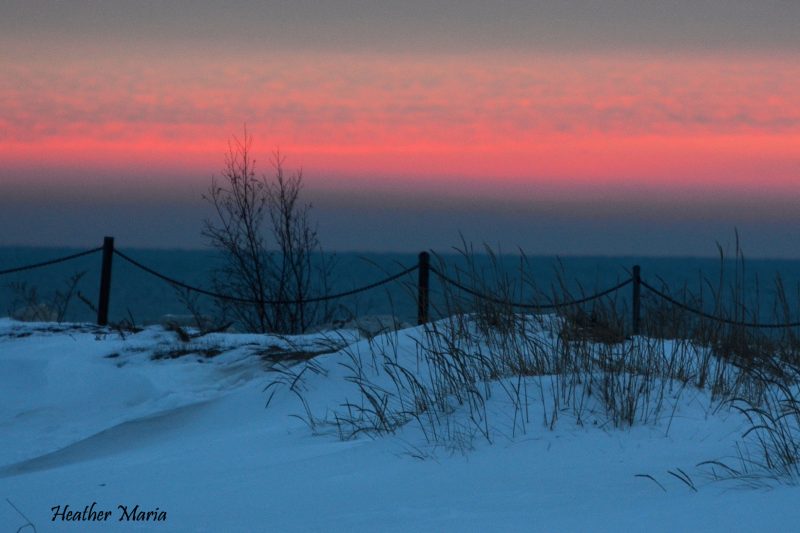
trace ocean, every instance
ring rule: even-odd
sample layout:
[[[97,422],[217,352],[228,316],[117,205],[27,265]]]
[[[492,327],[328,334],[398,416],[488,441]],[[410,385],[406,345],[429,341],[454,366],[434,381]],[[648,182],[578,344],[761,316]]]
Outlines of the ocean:
[[[568,299],[565,293],[575,298],[602,290],[628,278],[633,265],[641,265],[642,279],[659,288],[668,288],[679,300],[688,294],[703,295],[703,300],[709,303],[711,293],[722,286],[723,300],[730,301],[730,287],[738,281],[743,287],[750,318],[765,322],[784,321],[785,314],[775,312],[775,281],[779,276],[785,287],[792,320],[800,320],[800,260],[753,259],[744,261],[743,267],[732,259],[681,257],[572,257],[530,256],[524,259],[509,254],[496,258],[477,253],[470,262],[454,251],[434,255],[431,263],[466,285],[491,292],[492,282],[502,275],[517,287],[511,296],[516,300],[546,302],[553,297]],[[59,294],[65,295],[73,276],[81,275],[62,317],[65,321],[93,322],[97,314],[92,308],[98,300],[101,257],[100,252],[66,262],[18,273],[0,275],[0,316],[8,316],[35,300],[58,308]],[[187,315],[189,311],[179,292],[170,285],[116,256],[113,263],[109,318],[112,322],[126,320],[139,324],[155,323],[166,314]],[[193,286],[210,289],[213,271],[219,264],[219,253],[207,250],[118,249],[153,270]],[[373,283],[417,263],[417,254],[361,253],[333,253],[335,265],[328,292],[342,292]],[[334,302],[338,317],[391,314],[413,323],[416,316],[415,284],[417,280],[415,272],[396,282]],[[0,271],[48,260],[82,251],[70,248],[0,247]],[[433,274],[431,280],[432,317],[445,313],[445,291],[441,280]],[[211,299],[200,295],[196,303],[204,313],[214,315],[215,309]],[[629,304],[631,291],[629,285],[618,293],[618,304]],[[487,279],[486,287],[474,280]]]

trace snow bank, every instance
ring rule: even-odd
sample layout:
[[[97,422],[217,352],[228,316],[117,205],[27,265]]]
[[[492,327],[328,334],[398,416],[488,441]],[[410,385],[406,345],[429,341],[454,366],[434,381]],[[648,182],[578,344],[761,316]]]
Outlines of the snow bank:
[[[697,463],[731,456],[746,425],[740,415],[718,410],[707,393],[691,389],[677,395],[666,416],[649,424],[618,430],[588,416],[580,425],[568,417],[549,430],[535,395],[553,385],[549,378],[529,378],[530,405],[524,433],[513,419],[510,397],[498,381],[486,409],[493,426],[492,441],[472,439],[467,449],[431,446],[419,426],[409,424],[386,436],[364,433],[343,442],[330,423],[330,415],[357,398],[347,365],[351,353],[369,354],[377,343],[396,343],[398,358],[416,359],[421,330],[414,328],[371,340],[360,339],[356,332],[320,333],[305,337],[281,338],[258,335],[214,334],[185,343],[157,326],[125,335],[91,326],[62,327],[0,319],[0,526],[13,531],[27,523],[7,499],[36,526],[37,531],[565,531],[769,531],[793,529],[800,518],[797,487],[763,481],[755,490],[739,482],[715,482]],[[317,357],[302,379],[304,399],[320,424],[311,431],[300,396],[284,386],[264,409],[275,378],[283,375],[271,369],[278,354],[317,353],[343,346],[348,348]],[[112,511],[107,522],[52,520],[55,508],[81,511],[95,503],[94,509]],[[165,512],[165,522],[119,520],[124,509],[138,505],[140,510]],[[280,365],[281,371],[295,373],[304,367],[304,363]]]

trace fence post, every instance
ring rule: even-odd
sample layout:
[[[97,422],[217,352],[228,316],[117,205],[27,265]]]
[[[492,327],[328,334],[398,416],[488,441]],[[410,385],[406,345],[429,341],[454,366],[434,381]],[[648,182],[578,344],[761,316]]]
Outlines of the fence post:
[[[108,319],[112,265],[112,261],[114,249],[114,237],[105,236],[103,244],[103,248],[101,272],[100,287],[97,318],[97,324],[103,326],[107,325]]]
[[[640,305],[641,283],[641,270],[639,265],[635,265],[633,268],[633,290],[632,309],[633,313],[632,320],[633,335],[639,335],[640,331],[640,315],[641,309]]]
[[[421,252],[419,255],[418,278],[418,325],[422,325],[427,323],[429,319],[429,287],[430,257],[428,252]]]

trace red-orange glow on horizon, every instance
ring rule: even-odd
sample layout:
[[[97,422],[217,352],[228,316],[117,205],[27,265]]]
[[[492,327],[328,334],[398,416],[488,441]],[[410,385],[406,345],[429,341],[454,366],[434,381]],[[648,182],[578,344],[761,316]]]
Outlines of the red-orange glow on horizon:
[[[0,173],[11,181],[36,180],[36,169],[70,168],[96,177],[109,172],[206,178],[220,169],[229,135],[239,135],[244,121],[255,138],[254,152],[263,170],[267,170],[270,150],[278,146],[288,157],[288,167],[304,166],[309,183],[331,188],[371,186],[377,190],[459,185],[477,192],[490,189],[572,190],[603,185],[688,190],[727,186],[744,194],[754,188],[797,195],[800,170],[800,66],[793,60],[723,57],[700,60],[625,57],[509,58],[500,65],[488,58],[396,59],[333,57],[304,62],[298,57],[295,65],[290,61],[196,66],[143,65],[131,60],[101,77],[87,64],[12,66],[15,80],[0,83]]]

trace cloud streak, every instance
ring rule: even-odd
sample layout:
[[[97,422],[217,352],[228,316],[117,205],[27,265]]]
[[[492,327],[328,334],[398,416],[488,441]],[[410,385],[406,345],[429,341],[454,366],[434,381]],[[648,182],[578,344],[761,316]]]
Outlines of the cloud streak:
[[[348,187],[344,175],[363,183],[369,176],[406,177],[449,184],[455,179],[482,178],[494,188],[503,181],[569,189],[575,185],[643,183],[675,187],[698,185],[746,187],[756,175],[762,185],[784,188],[796,183],[800,132],[800,64],[778,58],[745,61],[734,56],[716,56],[690,60],[647,56],[574,56],[507,57],[502,63],[489,56],[403,57],[388,63],[381,56],[332,54],[326,56],[273,58],[256,56],[176,65],[169,60],[141,62],[132,57],[113,65],[76,62],[42,67],[6,64],[14,74],[0,85],[0,101],[4,107],[0,167],[7,174],[23,171],[37,153],[36,163],[95,169],[149,168],[151,172],[207,174],[217,168],[227,135],[239,132],[244,122],[257,135],[262,154],[279,145],[318,175],[339,176],[337,186]]]

